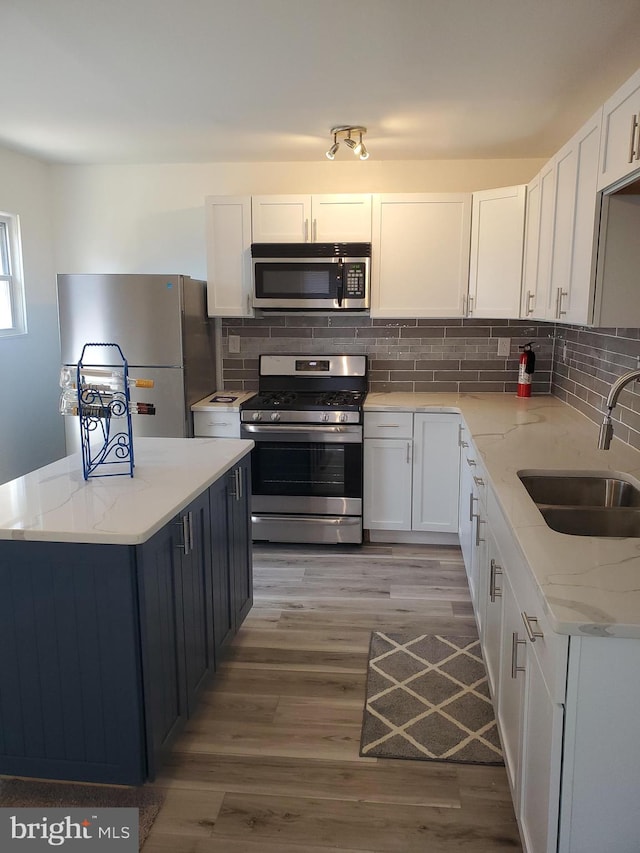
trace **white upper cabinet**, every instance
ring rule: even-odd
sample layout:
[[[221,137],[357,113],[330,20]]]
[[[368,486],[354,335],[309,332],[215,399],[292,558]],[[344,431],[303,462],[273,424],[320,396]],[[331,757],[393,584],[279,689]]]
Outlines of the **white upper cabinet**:
[[[471,194],[386,194],[373,196],[372,263],[372,291],[371,316],[380,318],[461,317],[463,313],[463,299],[467,292],[468,282],[471,217]]]
[[[251,295],[251,262],[250,255],[251,233],[251,200],[249,196],[210,196],[205,199],[207,256],[207,303],[209,316],[232,317],[252,316]]]
[[[266,196],[253,196],[251,216],[252,228],[252,242],[257,243],[275,242],[288,243],[302,243],[310,241],[311,196],[305,195],[270,195]]]
[[[372,195],[340,195],[312,195],[312,219],[311,238],[313,242],[371,242],[372,228]]]
[[[534,308],[537,286],[538,248],[540,220],[540,198],[541,194],[540,181],[540,173],[527,184],[524,239],[522,285],[522,295],[520,311],[520,317],[526,319],[534,313]]]
[[[589,323],[592,319],[596,224],[597,195],[596,191],[602,109],[600,109],[555,156],[555,194],[553,240],[550,277],[546,314],[547,319],[582,324]]]
[[[608,99],[603,108],[602,135],[597,186],[598,190],[606,188],[640,168],[640,69]]]
[[[473,193],[471,228],[471,247],[467,315],[483,318],[512,318],[518,316],[521,294],[525,209],[526,187],[522,185]]]
[[[520,316],[524,318],[545,319],[550,282],[551,258],[553,243],[553,235],[555,192],[555,168],[553,160],[548,162],[528,186],[523,269],[523,292]]]
[[[252,242],[257,243],[279,242],[286,243],[327,242],[371,242],[371,195],[333,195],[273,195],[252,197]]]

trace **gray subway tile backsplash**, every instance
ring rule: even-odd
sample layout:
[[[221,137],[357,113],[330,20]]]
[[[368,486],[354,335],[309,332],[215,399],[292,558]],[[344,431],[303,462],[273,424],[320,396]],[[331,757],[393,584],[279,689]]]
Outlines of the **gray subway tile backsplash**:
[[[528,322],[514,321],[451,319],[416,319],[378,320],[351,314],[315,316],[289,314],[273,316],[273,324],[269,325],[269,317],[223,320],[223,375],[225,387],[257,388],[257,358],[262,353],[285,352],[316,353],[362,352],[370,356],[370,390],[433,391],[506,391],[517,383],[518,345],[532,340],[545,372],[535,379],[534,389],[545,394],[550,392],[549,372],[552,355],[552,325],[533,326]],[[511,351],[509,358],[497,358],[497,337],[511,337]],[[240,354],[229,353],[228,338],[230,334],[240,336]]]
[[[329,354],[342,352],[363,353],[369,356],[371,391],[390,391],[517,392],[519,345],[532,341],[536,355],[536,367],[532,386],[534,395],[553,393],[597,423],[601,420],[604,403],[611,383],[624,372],[637,367],[640,359],[640,330],[579,327],[549,323],[498,319],[414,319],[382,320],[350,314],[338,315],[311,315],[283,314],[250,319],[226,319],[222,321],[223,373],[224,387],[256,390],[258,383],[258,356],[263,353],[284,352]],[[630,386],[622,393],[614,414],[616,436],[640,450],[640,387]],[[504,358],[497,356],[497,338],[511,338],[510,355]],[[240,354],[229,353],[228,338],[230,334],[240,336]]]

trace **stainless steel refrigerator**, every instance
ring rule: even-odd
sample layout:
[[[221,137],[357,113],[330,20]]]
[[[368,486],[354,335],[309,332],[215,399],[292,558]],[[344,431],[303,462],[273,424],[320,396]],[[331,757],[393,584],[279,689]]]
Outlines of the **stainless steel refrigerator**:
[[[182,275],[100,274],[62,274],[57,276],[58,310],[62,364],[76,365],[85,343],[117,343],[127,359],[130,377],[153,379],[154,388],[131,388],[131,401],[152,402],[156,409],[156,415],[132,415],[133,436],[185,437],[192,435],[191,405],[216,388],[214,325],[207,316],[205,283]],[[65,417],[67,452],[75,452],[80,448],[77,418]],[[113,350],[92,348],[85,356],[84,363],[105,365],[113,362]]]

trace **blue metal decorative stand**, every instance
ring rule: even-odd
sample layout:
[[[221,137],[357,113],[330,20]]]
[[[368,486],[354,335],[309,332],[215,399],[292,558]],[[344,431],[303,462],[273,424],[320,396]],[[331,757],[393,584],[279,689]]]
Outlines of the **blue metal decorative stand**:
[[[128,373],[128,363],[119,345],[112,343],[86,343],[83,348],[77,367],[77,377],[76,382],[84,478],[126,475],[133,477],[134,459]],[[121,388],[106,379],[104,385],[97,380],[87,383],[85,375],[102,370],[99,365],[85,363],[85,353],[88,349],[98,347],[115,349],[120,362],[114,370],[122,370]],[[109,378],[110,370],[104,369],[105,376]]]

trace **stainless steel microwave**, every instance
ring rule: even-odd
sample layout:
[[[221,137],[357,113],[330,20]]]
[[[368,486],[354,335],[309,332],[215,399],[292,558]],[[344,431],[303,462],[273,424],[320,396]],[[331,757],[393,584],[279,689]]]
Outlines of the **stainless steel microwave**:
[[[371,243],[255,243],[251,246],[253,277],[253,306],[262,309],[282,309],[367,310],[370,304],[370,273]]]

